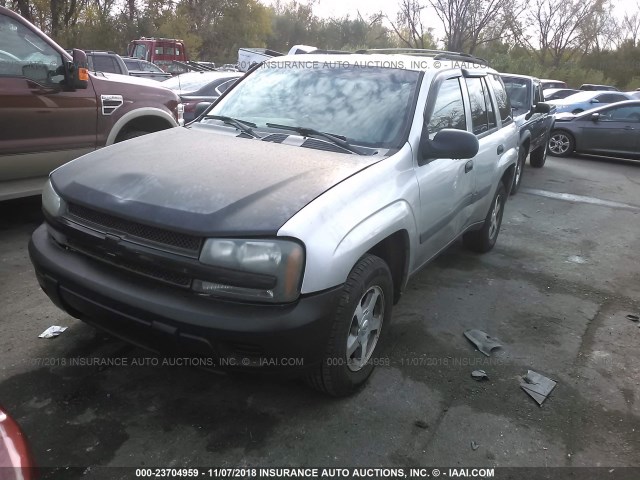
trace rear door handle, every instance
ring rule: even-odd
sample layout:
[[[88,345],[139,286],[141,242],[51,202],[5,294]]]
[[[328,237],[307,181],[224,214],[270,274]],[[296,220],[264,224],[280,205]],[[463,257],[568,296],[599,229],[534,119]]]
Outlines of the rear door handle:
[[[504,151],[504,147],[503,145],[499,145],[497,148],[497,154],[499,155],[503,153]]]
[[[624,130],[634,130],[634,128],[630,126],[626,126],[625,125]]]
[[[465,173],[466,173],[470,172],[473,168],[473,160],[469,160],[465,165]]]

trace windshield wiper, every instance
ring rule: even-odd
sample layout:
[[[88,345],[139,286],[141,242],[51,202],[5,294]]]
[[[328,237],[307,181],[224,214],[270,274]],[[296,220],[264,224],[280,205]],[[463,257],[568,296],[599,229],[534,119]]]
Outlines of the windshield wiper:
[[[216,115],[205,115],[205,118],[209,118],[222,121],[226,124],[234,126],[240,130],[244,133],[260,140],[262,137],[253,131],[251,127],[255,128],[258,126],[256,124],[248,121],[236,119],[228,116]]]
[[[359,155],[372,155],[378,153],[376,152],[371,153],[350,144],[345,139],[333,134],[323,132],[310,128],[284,125],[271,123],[267,123],[266,126],[268,127],[294,131],[306,137],[313,136],[320,137],[328,140],[346,150]]]

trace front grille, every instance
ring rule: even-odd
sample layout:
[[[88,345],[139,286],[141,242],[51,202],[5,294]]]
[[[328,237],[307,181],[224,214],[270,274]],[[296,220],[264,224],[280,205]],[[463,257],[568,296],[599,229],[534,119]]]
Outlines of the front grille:
[[[95,259],[122,269],[167,283],[186,288],[191,287],[191,278],[185,275],[148,264],[143,264],[132,262],[120,257],[108,255],[107,253],[92,249],[78,243],[71,238],[67,238],[67,244],[68,248]]]
[[[185,234],[150,226],[127,220],[87,208],[76,204],[70,203],[68,206],[68,213],[81,222],[88,222],[106,232],[118,234],[123,234],[145,240],[176,249],[189,253],[193,256],[197,257],[199,253],[202,242],[202,238],[193,235]]]

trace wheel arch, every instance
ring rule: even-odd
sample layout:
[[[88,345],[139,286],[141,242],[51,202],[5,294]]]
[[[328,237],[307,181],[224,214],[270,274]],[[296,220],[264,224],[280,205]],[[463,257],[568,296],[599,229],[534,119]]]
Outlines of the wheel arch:
[[[399,230],[385,238],[368,250],[365,254],[372,254],[384,260],[391,272],[394,290],[393,300],[393,304],[397,304],[407,283],[409,266],[409,260],[410,244],[408,230]]]
[[[153,132],[178,126],[178,124],[172,115],[162,109],[148,107],[150,108],[142,108],[131,111],[119,118],[112,128],[106,142],[107,146],[117,142],[121,137],[129,131],[136,130]]]

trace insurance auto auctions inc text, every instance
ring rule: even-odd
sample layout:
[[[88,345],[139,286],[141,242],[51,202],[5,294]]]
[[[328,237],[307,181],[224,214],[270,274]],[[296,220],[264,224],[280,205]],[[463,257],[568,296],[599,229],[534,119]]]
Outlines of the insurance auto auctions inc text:
[[[260,478],[364,478],[372,479],[385,478],[437,478],[441,476],[447,477],[494,478],[494,468],[450,468],[441,470],[436,468],[321,468],[261,468],[256,472]]]

